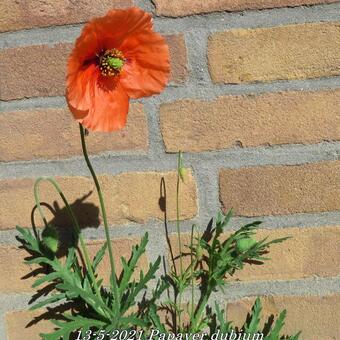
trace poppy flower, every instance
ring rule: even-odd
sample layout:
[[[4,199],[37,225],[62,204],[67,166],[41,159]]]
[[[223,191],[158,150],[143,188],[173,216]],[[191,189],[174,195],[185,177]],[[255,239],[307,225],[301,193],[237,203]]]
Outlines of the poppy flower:
[[[126,124],[130,98],[139,98],[156,94],[161,92],[167,83],[170,71],[169,58],[169,49],[163,37],[159,34],[153,31],[152,19],[149,14],[138,8],[134,7],[127,9],[117,9],[109,11],[104,17],[95,18],[85,25],[80,36],[76,41],[75,46],[69,58],[67,68],[67,85],[66,98],[70,109],[74,116],[86,129],[94,131],[113,131],[123,128]]]

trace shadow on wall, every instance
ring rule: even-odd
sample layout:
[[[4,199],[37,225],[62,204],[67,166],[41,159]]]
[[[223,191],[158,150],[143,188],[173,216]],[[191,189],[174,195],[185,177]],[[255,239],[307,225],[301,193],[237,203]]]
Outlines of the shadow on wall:
[[[70,217],[67,211],[66,207],[61,208],[56,200],[52,206],[45,202],[41,202],[41,205],[52,213],[53,218],[47,223],[56,227],[59,235],[59,245],[56,257],[61,258],[67,254],[67,249],[77,244],[77,237]],[[99,211],[98,207],[91,203],[86,203],[85,200],[93,193],[91,191],[73,202],[70,206],[78,222],[81,229],[89,227],[94,228],[98,228],[100,224]],[[66,303],[52,308],[48,308],[46,312],[35,318],[25,326],[27,328],[32,326],[43,320],[58,319],[63,320],[62,313],[65,311],[70,310],[70,304]],[[54,290],[56,283],[52,283],[47,285],[41,289],[38,289],[29,302],[30,305],[38,299],[47,295]],[[23,277],[21,279],[26,279],[32,277],[36,277],[39,275],[45,275],[50,272],[50,268],[47,266],[41,266],[38,268],[33,270]],[[31,218],[32,228],[36,236],[37,234],[37,228],[35,220],[37,211],[37,206],[34,206],[31,212]],[[84,265],[84,259],[80,257],[79,259]],[[24,249],[29,252],[30,251],[23,246],[19,247]],[[72,308],[78,308],[75,304]],[[28,257],[25,260],[32,258]]]
[[[62,257],[67,254],[67,250],[70,246],[74,245],[76,241],[75,236],[75,231],[70,217],[66,208],[60,208],[58,202],[54,201],[52,206],[44,201],[40,204],[46,208],[55,216],[47,223],[56,227],[59,235],[59,247],[57,257]],[[98,228],[100,224],[99,211],[98,207],[91,203],[86,203],[85,200],[94,192],[90,191],[89,193],[74,201],[70,206],[76,218],[81,229],[90,227],[93,228]],[[31,212],[31,222],[35,235],[37,231],[35,220],[37,209],[35,205]]]

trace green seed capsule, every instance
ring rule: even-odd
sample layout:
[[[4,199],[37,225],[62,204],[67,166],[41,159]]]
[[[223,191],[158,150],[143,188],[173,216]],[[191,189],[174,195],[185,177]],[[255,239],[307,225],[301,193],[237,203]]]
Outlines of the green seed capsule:
[[[107,60],[108,65],[112,68],[117,69],[121,69],[124,64],[124,61],[122,59],[113,57],[108,57]]]
[[[237,250],[242,253],[247,251],[253,246],[257,243],[254,239],[250,238],[245,238],[237,241],[236,246]]]

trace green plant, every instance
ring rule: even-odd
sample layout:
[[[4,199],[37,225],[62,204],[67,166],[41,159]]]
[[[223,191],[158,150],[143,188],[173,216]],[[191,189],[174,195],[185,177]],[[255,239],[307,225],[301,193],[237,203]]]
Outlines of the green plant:
[[[98,180],[87,155],[84,129],[80,124],[80,131],[84,157],[92,175],[99,198],[106,236],[106,242],[91,261],[76,217],[66,198],[56,182],[50,178],[37,178],[34,190],[37,207],[46,226],[41,233],[34,229],[34,233],[18,226],[19,240],[30,255],[25,263],[38,265],[45,273],[34,282],[33,288],[45,287],[48,297],[34,304],[31,309],[47,308],[55,313],[51,320],[55,326],[55,332],[40,335],[45,340],[60,339],[104,339],[109,333],[114,335],[117,330],[125,331],[134,338],[144,339],[153,334],[155,338],[163,339],[161,334],[189,334],[189,340],[195,334],[207,332],[202,338],[210,338],[215,332],[240,334],[244,333],[257,335],[260,331],[261,302],[257,299],[244,325],[239,329],[234,328],[231,322],[227,321],[223,310],[216,303],[213,310],[209,305],[209,299],[214,291],[225,288],[228,276],[243,268],[244,264],[250,261],[263,261],[267,259],[264,255],[272,244],[282,242],[287,238],[255,241],[253,237],[260,223],[258,221],[248,224],[226,237],[224,231],[232,215],[231,209],[226,215],[219,213],[215,221],[211,220],[203,234],[195,236],[195,226],[192,227],[190,242],[186,247],[187,252],[183,251],[179,221],[179,186],[185,175],[181,152],[178,159],[177,198],[177,218],[179,273],[175,262],[169,273],[160,277],[156,275],[161,263],[160,255],[149,267],[145,274],[141,269],[136,279],[137,265],[146,249],[149,234],[144,235],[139,245],[133,247],[130,258],[121,257],[122,272],[118,275],[116,271],[103,198]],[[64,261],[56,255],[60,242],[56,227],[48,223],[42,210],[39,195],[39,183],[44,180],[49,181],[61,196],[73,226],[73,239]],[[282,311],[274,325],[263,330],[264,340],[284,339],[280,334],[284,321],[286,312]],[[98,276],[97,269],[107,250],[109,254],[111,268],[110,283],[104,287],[102,278]],[[161,314],[162,309],[171,315],[173,323],[162,321]],[[190,300],[183,308],[183,295],[188,290],[191,294]],[[197,289],[200,295],[196,303],[194,297]],[[295,340],[299,338],[298,334],[285,339]],[[166,290],[170,297],[164,301],[163,297]],[[185,265],[186,258],[190,258],[189,264]],[[185,313],[188,317],[186,322],[183,317]],[[90,337],[95,331],[97,337]],[[154,289],[149,291],[154,281]],[[172,288],[173,295],[169,294]]]

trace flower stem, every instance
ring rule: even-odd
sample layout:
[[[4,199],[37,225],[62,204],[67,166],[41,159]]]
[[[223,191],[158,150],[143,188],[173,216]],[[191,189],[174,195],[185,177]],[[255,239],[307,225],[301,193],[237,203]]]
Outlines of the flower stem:
[[[40,177],[35,181],[34,188],[34,195],[37,208],[47,228],[48,224],[40,204],[39,185],[41,181],[45,180],[51,183],[54,187],[61,197],[66,207],[68,213],[72,221],[79,239],[82,251],[85,259],[86,269],[89,274],[94,286],[97,295],[102,301],[102,297],[95,277],[92,266],[90,261],[89,256],[83,237],[81,233],[80,227],[76,218],[65,196],[59,186],[55,180],[49,177]]]
[[[112,246],[110,238],[106,212],[104,201],[99,182],[90,161],[88,156],[85,138],[85,132],[83,126],[79,124],[81,139],[82,149],[85,160],[93,178],[98,195],[103,219],[106,238],[108,248],[110,264],[111,268],[111,283],[113,287],[113,291],[116,304],[116,311],[118,312],[120,309],[120,299],[118,286],[115,267]]]
[[[194,231],[195,225],[193,224],[191,229],[191,233],[190,248],[191,249],[190,256],[191,269],[190,270],[191,272],[190,276],[191,280],[191,317],[193,317],[194,313],[194,276],[193,255],[193,247]]]
[[[181,278],[180,282],[182,282],[183,278],[183,267],[182,252],[181,239],[180,224],[179,220],[180,216],[179,205],[179,199],[180,177],[180,173],[182,164],[181,159],[182,155],[180,150],[178,156],[177,175],[176,196],[176,223],[178,238],[178,242],[180,261],[180,278]],[[178,324],[179,329],[181,326],[181,317],[182,291],[182,287],[180,287],[179,296],[179,303]]]

